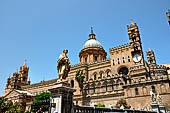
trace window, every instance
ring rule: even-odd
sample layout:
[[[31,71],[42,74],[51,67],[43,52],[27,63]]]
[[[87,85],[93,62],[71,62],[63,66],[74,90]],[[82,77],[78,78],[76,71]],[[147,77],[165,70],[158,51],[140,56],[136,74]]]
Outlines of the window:
[[[110,71],[108,69],[107,73],[107,77],[111,76],[110,75]]]
[[[113,61],[113,65],[115,65],[114,60]]]
[[[88,87],[88,92],[86,93],[90,94],[90,89]]]
[[[136,44],[134,47],[134,51],[138,51],[138,46]]]
[[[96,74],[94,74],[94,80],[96,80]]]
[[[97,62],[97,56],[94,57],[94,62]]]
[[[114,85],[112,83],[112,92],[114,89]]]
[[[138,88],[135,88],[135,94],[138,95],[139,95]]]
[[[101,80],[102,79],[103,73],[101,71],[100,76]]]
[[[126,67],[122,67],[121,69],[120,67],[119,74],[127,75],[128,73],[128,68]]]
[[[95,88],[94,86],[93,93],[95,94],[96,93]]]
[[[130,57],[128,55],[128,62],[130,62]]]
[[[107,87],[107,83],[106,86],[106,93],[108,91]]]
[[[125,63],[124,56],[123,58],[123,63]]]
[[[132,39],[134,43],[136,40],[136,36],[134,35],[132,35]]]
[[[153,92],[156,93],[155,86],[151,86]]]
[[[153,60],[150,60],[150,63],[153,64]]]
[[[87,63],[87,56],[85,59],[85,63]]]
[[[24,75],[23,80],[24,82],[26,79]]]
[[[71,86],[73,89],[74,85],[74,80],[71,80]]]
[[[120,64],[119,59],[118,57],[118,64]]]

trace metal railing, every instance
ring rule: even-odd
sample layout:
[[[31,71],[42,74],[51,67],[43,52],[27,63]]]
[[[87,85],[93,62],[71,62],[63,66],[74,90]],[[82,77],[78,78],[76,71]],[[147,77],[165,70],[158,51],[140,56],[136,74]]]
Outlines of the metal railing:
[[[73,109],[73,113],[157,113],[153,111],[138,110],[123,109],[109,108],[105,108],[93,107],[79,106],[74,106]]]

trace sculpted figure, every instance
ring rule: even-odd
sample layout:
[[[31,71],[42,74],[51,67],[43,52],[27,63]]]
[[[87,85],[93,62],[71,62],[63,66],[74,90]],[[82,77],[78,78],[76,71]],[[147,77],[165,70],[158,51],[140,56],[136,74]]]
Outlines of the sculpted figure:
[[[150,89],[150,94],[152,99],[152,103],[155,103],[156,101],[156,97],[155,93],[151,90]]]
[[[60,79],[65,79],[68,75],[69,70],[70,72],[70,66],[71,68],[70,63],[70,62],[66,54],[68,53],[68,50],[66,49],[65,48],[62,54],[61,53],[57,62],[57,69],[59,76]]]
[[[157,97],[157,99],[159,104],[162,104],[162,98],[159,94],[158,92]]]

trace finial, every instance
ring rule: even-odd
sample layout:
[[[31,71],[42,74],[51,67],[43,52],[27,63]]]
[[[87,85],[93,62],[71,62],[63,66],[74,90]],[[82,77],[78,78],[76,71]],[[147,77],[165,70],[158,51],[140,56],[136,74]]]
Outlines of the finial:
[[[131,25],[134,25],[132,18],[131,20]]]
[[[150,47],[148,51],[151,51]]]
[[[91,34],[93,34],[93,27],[91,27]]]
[[[89,39],[95,39],[95,34],[93,32],[93,27],[91,27],[91,33],[89,35]]]
[[[16,70],[16,73],[18,73],[18,67]]]
[[[45,81],[45,76],[43,76],[43,81]]]
[[[26,58],[24,62],[24,67],[26,67],[27,62]]]

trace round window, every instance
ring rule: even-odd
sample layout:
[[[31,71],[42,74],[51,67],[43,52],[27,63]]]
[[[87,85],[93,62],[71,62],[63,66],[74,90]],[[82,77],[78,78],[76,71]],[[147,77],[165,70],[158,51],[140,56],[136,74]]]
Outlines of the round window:
[[[120,67],[119,74],[127,75],[128,73],[128,68],[126,67],[122,67],[121,69]]]

